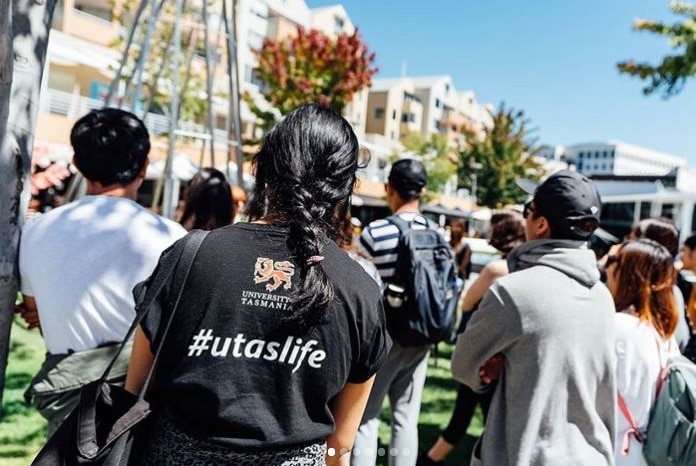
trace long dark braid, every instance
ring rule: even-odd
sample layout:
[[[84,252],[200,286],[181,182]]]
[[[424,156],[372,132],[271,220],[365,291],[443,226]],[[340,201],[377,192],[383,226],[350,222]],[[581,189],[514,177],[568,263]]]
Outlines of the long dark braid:
[[[320,262],[312,264],[306,263],[309,258],[320,255],[325,244],[339,235],[336,211],[344,210],[354,187],[359,160],[359,144],[350,124],[334,111],[316,104],[302,106],[293,111],[266,136],[261,149],[254,158],[256,185],[249,211],[253,218],[263,218],[270,223],[285,224],[289,228],[288,246],[295,257],[301,283],[293,291],[293,313],[289,318],[304,330],[321,322],[326,316],[328,305],[334,298],[334,289]]]

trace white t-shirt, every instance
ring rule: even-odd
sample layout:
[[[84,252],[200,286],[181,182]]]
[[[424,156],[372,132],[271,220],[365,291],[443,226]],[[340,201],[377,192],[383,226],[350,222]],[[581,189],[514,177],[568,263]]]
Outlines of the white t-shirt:
[[[131,200],[109,196],[88,196],[80,200],[53,210],[30,221],[23,230],[20,246],[19,263],[22,293],[35,298],[47,351],[52,354],[87,350],[123,339],[135,316],[132,290],[134,285],[148,277],[156,265],[161,252],[187,233],[179,224],[154,214]]]
[[[652,325],[627,312],[618,312],[615,317],[616,325],[617,389],[624,399],[638,427],[643,431],[647,426],[651,409],[654,403],[658,379],[662,368],[670,357],[680,354],[674,336],[663,342]],[[631,437],[628,456],[623,456],[621,452],[625,435],[631,426],[617,405],[617,417],[615,447],[616,466],[647,466],[642,454],[642,445]],[[658,352],[658,340],[661,346]]]

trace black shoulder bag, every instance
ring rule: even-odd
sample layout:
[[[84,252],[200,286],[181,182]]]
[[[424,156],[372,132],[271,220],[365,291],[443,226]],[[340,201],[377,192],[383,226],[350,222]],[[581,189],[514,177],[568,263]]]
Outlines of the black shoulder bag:
[[[34,460],[31,466],[75,466],[79,465],[126,466],[135,462],[134,455],[142,450],[142,442],[148,433],[147,426],[151,411],[150,404],[146,399],[166,336],[174,318],[188,277],[197,252],[207,233],[196,229],[177,243],[169,254],[164,256],[158,268],[146,283],[138,285],[133,293],[139,295],[140,306],[136,306],[137,315],[117,353],[100,379],[82,387],[79,404],[50,438]],[[153,362],[140,395],[134,395],[120,386],[108,384],[106,379],[120,353],[152,305],[159,297],[173,273],[174,277],[172,289],[177,293],[173,308],[155,352]]]

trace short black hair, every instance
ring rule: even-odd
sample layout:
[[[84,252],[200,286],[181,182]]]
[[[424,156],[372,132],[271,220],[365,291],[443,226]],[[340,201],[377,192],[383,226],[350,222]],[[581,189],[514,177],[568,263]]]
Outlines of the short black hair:
[[[92,111],[78,120],[73,127],[69,138],[74,151],[74,162],[78,169],[86,179],[107,186],[116,184],[127,185],[136,179],[147,159],[150,149],[149,134],[143,122],[132,113],[116,108],[106,108]]]

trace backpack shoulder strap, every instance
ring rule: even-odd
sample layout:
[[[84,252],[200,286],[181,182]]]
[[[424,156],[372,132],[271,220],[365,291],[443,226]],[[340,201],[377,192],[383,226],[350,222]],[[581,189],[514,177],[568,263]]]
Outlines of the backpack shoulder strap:
[[[408,222],[403,219],[397,214],[394,214],[386,218],[386,220],[398,228],[400,235],[403,236],[411,229],[411,222]]]
[[[147,393],[150,385],[168,333],[178,309],[183,293],[195,259],[199,249],[203,241],[207,236],[209,232],[200,230],[193,230],[185,237],[183,250],[179,259],[173,278],[172,289],[176,294],[176,298],[170,315],[156,349],[153,353],[154,358],[148,374],[139,396],[142,400]]]
[[[622,444],[622,456],[628,456],[630,445],[630,438],[633,437],[640,443],[644,443],[645,440],[643,435],[640,431],[630,410],[620,392],[617,392],[617,399],[619,408],[623,415],[630,425],[629,429],[624,436]]]

